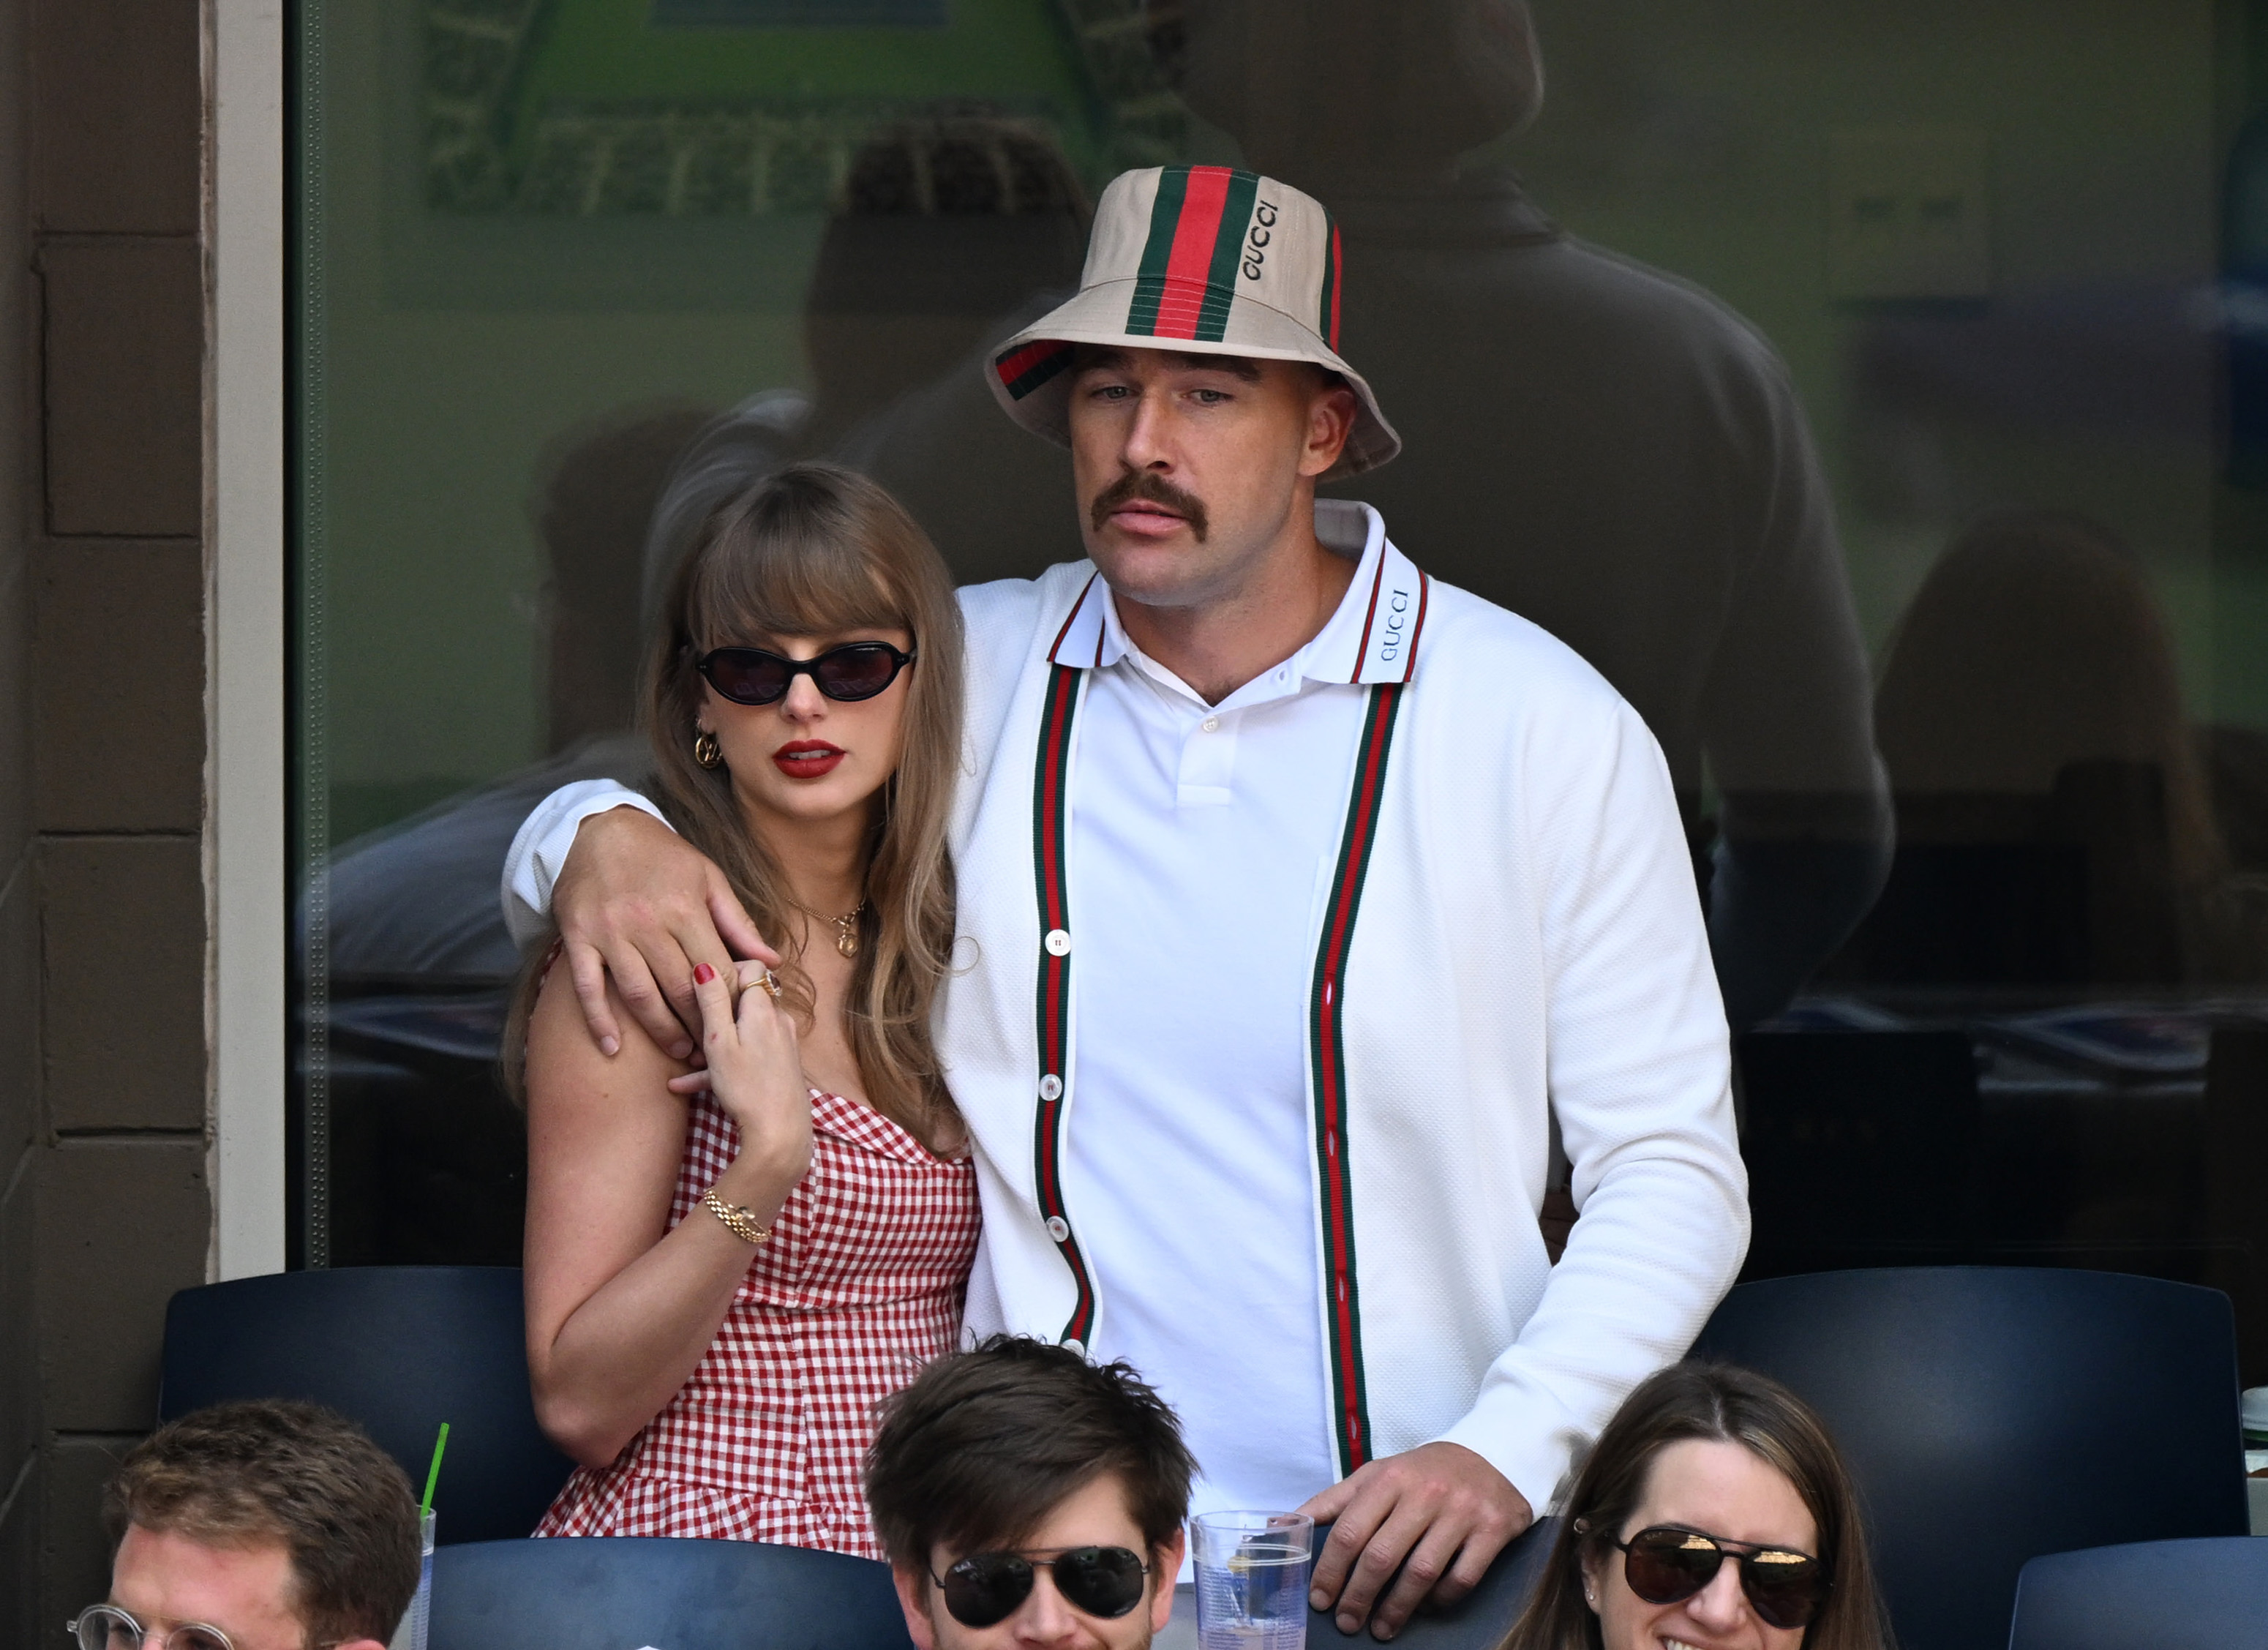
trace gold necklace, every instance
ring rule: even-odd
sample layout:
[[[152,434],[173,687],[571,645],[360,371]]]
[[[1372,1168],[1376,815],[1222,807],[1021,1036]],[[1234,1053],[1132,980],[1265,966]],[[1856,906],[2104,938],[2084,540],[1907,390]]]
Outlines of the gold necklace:
[[[857,926],[858,920],[867,908],[868,902],[864,899],[852,910],[839,916],[830,917],[791,898],[791,902],[807,916],[818,921],[832,924],[836,930],[836,948],[844,959],[853,959],[858,954],[859,942]]]

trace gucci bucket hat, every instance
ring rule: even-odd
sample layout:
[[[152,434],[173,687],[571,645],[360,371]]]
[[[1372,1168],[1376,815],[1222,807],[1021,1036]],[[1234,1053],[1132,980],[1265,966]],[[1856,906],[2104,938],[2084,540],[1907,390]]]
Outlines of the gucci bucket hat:
[[[995,350],[989,376],[994,394],[1012,418],[1035,433],[1068,446],[1068,373],[1075,345],[1086,344],[1310,362],[1342,376],[1360,403],[1353,430],[1330,479],[1374,469],[1398,453],[1402,440],[1382,416],[1369,385],[1338,353],[1342,262],[1339,231],[1322,205],[1303,192],[1270,179],[1226,166],[1174,166],[1127,172],[1111,181],[1098,205],[1079,294]]]

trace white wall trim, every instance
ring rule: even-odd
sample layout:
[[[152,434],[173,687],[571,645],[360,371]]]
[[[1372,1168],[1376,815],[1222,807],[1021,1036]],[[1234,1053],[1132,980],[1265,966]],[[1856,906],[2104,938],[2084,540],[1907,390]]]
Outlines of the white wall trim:
[[[206,220],[210,318],[207,420],[208,725],[206,868],[213,1245],[208,1273],[222,1280],[283,1271],[286,1249],[286,1161],[285,460],[285,232],[284,26],[281,0],[207,0],[208,85],[210,114]]]

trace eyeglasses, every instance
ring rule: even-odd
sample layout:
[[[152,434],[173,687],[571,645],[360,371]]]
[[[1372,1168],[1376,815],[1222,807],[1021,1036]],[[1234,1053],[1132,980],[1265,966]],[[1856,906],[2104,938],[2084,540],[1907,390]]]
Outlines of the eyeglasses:
[[[990,1627],[1005,1619],[1023,1604],[1035,1587],[1036,1568],[1050,1567],[1057,1589],[1071,1607],[1092,1617],[1113,1620],[1126,1615],[1142,1601],[1148,1568],[1138,1554],[1119,1546],[1084,1546],[1064,1550],[1051,1558],[1034,1558],[1006,1551],[976,1553],[960,1559],[941,1577],[931,1574],[943,1592],[947,1609],[957,1622],[972,1628]]]
[[[1778,1629],[1799,1629],[1808,1624],[1832,1586],[1825,1565],[1815,1557],[1791,1550],[1753,1544],[1668,1526],[1656,1526],[1639,1530],[1626,1542],[1611,1543],[1625,1554],[1625,1579],[1633,1593],[1649,1603],[1669,1604],[1684,1602],[1711,1584],[1727,1558],[1740,1559],[1742,1588],[1760,1620]]]
[[[718,693],[738,703],[759,706],[777,703],[787,694],[796,675],[809,674],[823,696],[840,702],[858,702],[881,694],[917,656],[879,641],[850,643],[828,650],[809,659],[793,659],[760,648],[725,647],[713,650],[697,660],[696,667]]]
[[[65,1626],[83,1650],[142,1650],[149,1633],[130,1613],[114,1605],[99,1604],[87,1608]],[[175,1626],[162,1640],[163,1650],[234,1650],[232,1642],[224,1631],[203,1624],[184,1624]]]

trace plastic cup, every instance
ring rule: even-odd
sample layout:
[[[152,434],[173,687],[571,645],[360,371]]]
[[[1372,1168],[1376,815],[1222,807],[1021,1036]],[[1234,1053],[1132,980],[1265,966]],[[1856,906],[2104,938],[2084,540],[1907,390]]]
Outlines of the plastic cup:
[[[1313,1519],[1302,1514],[1232,1511],[1200,1514],[1193,1522],[1199,1650],[1304,1650],[1309,1611],[1307,1602],[1313,1554]]]
[[[389,1650],[427,1650],[435,1544],[435,1514],[429,1510],[421,1513],[420,1524],[422,1558],[418,1587],[390,1642]]]

